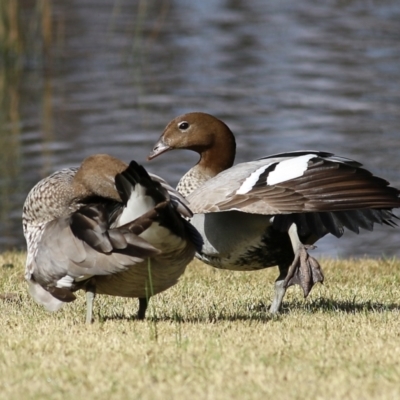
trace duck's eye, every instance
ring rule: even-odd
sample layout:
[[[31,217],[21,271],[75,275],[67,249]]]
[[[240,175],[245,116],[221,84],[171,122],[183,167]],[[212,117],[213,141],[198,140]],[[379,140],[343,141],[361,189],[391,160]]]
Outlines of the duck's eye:
[[[178,128],[181,130],[185,130],[189,128],[189,123],[185,121],[182,121],[184,122],[180,122],[178,125]]]

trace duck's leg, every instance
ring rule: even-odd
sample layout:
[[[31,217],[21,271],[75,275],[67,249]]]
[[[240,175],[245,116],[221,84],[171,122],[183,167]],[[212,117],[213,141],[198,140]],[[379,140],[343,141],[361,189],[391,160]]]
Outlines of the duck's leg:
[[[280,311],[282,304],[283,299],[285,295],[287,287],[283,285],[288,272],[289,267],[290,266],[282,264],[284,265],[279,265],[279,270],[280,274],[275,282],[274,288],[275,286],[275,292],[273,301],[270,307],[270,313],[275,314],[276,314]]]
[[[294,261],[290,266],[286,277],[283,282],[283,286],[285,289],[290,286],[298,283],[303,289],[304,297],[308,295],[315,283],[324,281],[324,276],[321,268],[317,260],[308,254],[307,250],[315,248],[313,247],[315,246],[305,245],[300,241],[297,230],[297,226],[293,223],[290,227],[288,232],[292,245],[294,253]]]
[[[96,292],[96,287],[94,283],[88,283],[86,287],[86,324],[91,324],[93,319],[93,305]]]
[[[146,312],[148,305],[149,299],[147,298],[139,298],[139,309],[137,314],[137,318],[142,321],[145,317]]]

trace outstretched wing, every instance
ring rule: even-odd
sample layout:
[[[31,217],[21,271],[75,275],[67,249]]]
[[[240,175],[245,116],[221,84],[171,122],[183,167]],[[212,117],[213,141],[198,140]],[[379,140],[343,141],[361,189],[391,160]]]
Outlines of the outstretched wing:
[[[224,212],[234,210],[255,214],[274,215],[273,226],[280,231],[286,231],[294,221],[297,225],[301,236],[315,235],[320,238],[329,232],[340,238],[346,228],[358,234],[360,228],[372,230],[375,223],[394,225],[396,217],[390,209],[400,207],[399,190],[389,186],[387,181],[373,175],[362,167],[358,162],[327,153],[310,151],[300,151],[272,156],[252,162],[237,165],[213,178],[188,196],[191,209],[196,213]]]
[[[372,175],[369,171],[362,168],[354,161],[332,156],[323,157],[319,154],[302,152],[300,156],[290,157],[267,158],[260,160],[237,165],[211,179],[191,194],[188,198],[192,211],[196,213],[236,210],[245,212],[270,215],[308,212],[341,211],[357,209],[376,209],[400,207],[399,190],[389,186],[388,181]]]

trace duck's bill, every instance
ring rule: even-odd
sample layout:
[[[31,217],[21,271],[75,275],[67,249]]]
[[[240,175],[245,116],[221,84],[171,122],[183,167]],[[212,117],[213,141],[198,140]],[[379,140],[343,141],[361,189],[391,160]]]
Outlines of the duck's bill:
[[[167,152],[168,151],[172,149],[161,139],[156,143],[156,144],[153,149],[150,153],[147,158],[149,160],[151,160],[163,153]]]

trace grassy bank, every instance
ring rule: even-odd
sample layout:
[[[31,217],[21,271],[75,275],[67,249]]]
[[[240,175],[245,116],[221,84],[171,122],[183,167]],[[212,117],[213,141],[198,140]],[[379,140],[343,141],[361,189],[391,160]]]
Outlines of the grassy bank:
[[[23,278],[24,254],[7,253],[0,255],[0,333],[0,392],[3,399],[70,399],[74,398],[103,399],[135,398],[146,399],[306,399],[392,399],[400,397],[400,260],[322,261],[327,283],[315,287],[308,299],[304,301],[299,288],[290,288],[285,303],[285,313],[273,319],[266,313],[272,294],[272,284],[277,274],[276,269],[247,273],[217,271],[194,261],[178,285],[153,299],[145,322],[133,320],[137,307],[137,300],[98,296],[95,306],[95,323],[89,327],[84,324],[84,294],[55,314],[46,313],[29,298]]]

